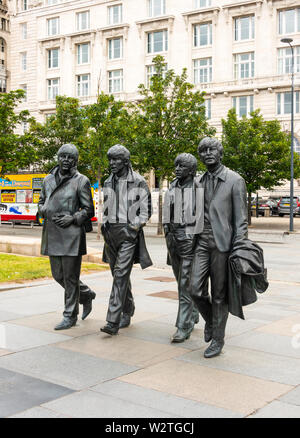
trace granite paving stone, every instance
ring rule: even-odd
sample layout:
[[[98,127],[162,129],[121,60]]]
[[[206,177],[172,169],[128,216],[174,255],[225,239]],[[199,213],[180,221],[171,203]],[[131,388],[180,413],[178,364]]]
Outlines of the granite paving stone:
[[[74,392],[68,388],[24,375],[0,368],[0,418],[6,417],[51,400],[56,399]]]
[[[151,408],[114,397],[89,390],[85,390],[71,395],[60,400],[44,404],[43,407],[53,410],[62,414],[74,417],[87,418],[171,418],[175,416],[162,410]]]
[[[273,354],[278,355],[288,356],[288,357],[300,359],[300,348],[295,348],[293,345],[293,338],[286,336],[277,335],[255,331],[256,332],[251,332],[227,339],[226,344],[229,345],[239,347],[247,349],[251,349]]]
[[[128,373],[137,370],[137,367],[131,366],[113,361],[99,358],[51,346],[47,346],[0,357],[0,367],[6,368],[14,371],[19,372],[76,390],[79,390]]]
[[[187,362],[176,360],[169,360],[162,363],[140,370],[118,379],[124,382],[137,385],[197,401],[201,403],[209,404],[245,415],[250,414],[267,403],[291,390],[292,386],[281,384],[276,382],[272,382],[227,371],[214,369]]]
[[[285,402],[288,403],[295,405],[300,406],[300,386],[297,387],[286,394],[284,396],[280,397],[279,401]],[[298,380],[300,381],[300,377]]]
[[[41,407],[34,407],[34,408],[26,410],[17,414],[9,416],[9,418],[70,418],[69,416],[60,414],[48,409]]]
[[[295,406],[290,404],[275,400],[248,418],[300,418],[300,406]]]
[[[267,353],[259,351],[230,346],[226,343],[220,356],[207,360],[203,355],[203,351],[195,351],[187,353],[182,356],[176,357],[177,360],[182,360],[208,367],[219,369],[272,381],[290,385],[298,385],[300,380],[300,359],[296,359],[289,357]]]
[[[76,352],[78,352],[116,361],[139,367],[144,367],[181,355],[186,351],[178,345],[168,345],[155,343],[138,339],[131,338],[121,334],[112,337],[103,333],[87,336],[82,336],[69,341],[56,344],[56,347],[62,348]]]
[[[257,328],[257,332],[258,331],[265,333],[275,334],[294,337],[297,332],[300,333],[300,314],[295,314],[297,315],[290,316],[286,318],[278,320],[272,323],[262,326],[264,327]]]
[[[166,393],[130,384],[116,380],[113,381],[105,382],[89,389],[124,400],[153,408],[173,414],[175,416],[193,418],[233,418],[242,417],[241,414],[213,406],[201,403]]]
[[[17,325],[9,323],[0,323],[0,348],[1,348],[13,351],[19,351],[44,345],[52,344],[66,340],[71,338],[62,334],[54,333],[48,333],[44,331],[36,329],[25,327],[21,327]]]
[[[144,322],[132,325],[127,328],[122,330],[122,333],[127,336],[152,342],[156,343],[167,344],[169,345],[171,342],[171,336],[176,332],[176,328],[172,326],[167,324],[150,321],[144,321]],[[204,344],[203,335],[203,331],[195,328],[192,333],[189,339],[184,342],[180,344],[180,348],[189,349],[191,350],[201,348]]]

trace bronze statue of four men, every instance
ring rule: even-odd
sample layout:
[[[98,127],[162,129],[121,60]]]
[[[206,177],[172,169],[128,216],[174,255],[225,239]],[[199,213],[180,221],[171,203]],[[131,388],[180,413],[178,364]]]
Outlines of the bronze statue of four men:
[[[171,265],[178,284],[178,312],[176,322],[177,330],[170,340],[175,343],[183,342],[188,339],[199,319],[199,312],[205,321],[204,340],[211,343],[203,354],[207,359],[220,354],[224,345],[225,329],[229,312],[243,319],[242,306],[253,302],[257,299],[256,292],[264,292],[268,286],[261,247],[247,239],[247,208],[246,187],[243,178],[222,164],[223,146],[217,139],[206,137],[199,144],[198,153],[207,170],[202,176],[196,176],[197,160],[193,155],[185,153],[178,155],[175,161],[175,178],[165,195],[163,224],[168,252],[168,261]],[[95,293],[79,280],[82,256],[86,253],[86,231],[90,231],[94,209],[89,180],[77,171],[78,151],[73,144],[65,144],[58,150],[58,164],[45,179],[39,202],[39,213],[44,219],[41,254],[49,255],[53,278],[65,289],[65,307],[62,320],[54,329],[59,330],[70,328],[76,324],[79,307],[79,303],[83,304],[83,320],[90,314]],[[115,145],[107,151],[111,173],[103,187],[104,200],[102,232],[104,241],[103,261],[109,263],[113,279],[106,320],[106,324],[100,331],[115,336],[121,328],[129,327],[135,308],[130,279],[133,263],[140,263],[143,270],[153,264],[146,247],[143,229],[152,213],[151,195],[145,179],[131,168],[130,153],[123,145]]]

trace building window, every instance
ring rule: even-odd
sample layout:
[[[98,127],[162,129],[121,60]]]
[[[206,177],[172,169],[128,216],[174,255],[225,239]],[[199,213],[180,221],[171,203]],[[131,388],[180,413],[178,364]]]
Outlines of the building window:
[[[47,5],[53,5],[58,3],[58,0],[47,0]]]
[[[255,17],[253,16],[249,16],[247,17],[240,17],[235,19],[234,21],[235,37],[235,41],[240,41],[254,39],[255,27]]]
[[[55,78],[53,79],[49,79],[47,80],[48,86],[48,99],[50,100],[54,100],[59,93],[59,82],[60,82],[59,78]]]
[[[81,12],[76,14],[77,31],[81,31],[86,30],[90,28],[90,15],[89,11],[84,11],[86,12]]]
[[[163,52],[168,50],[168,32],[167,30],[163,30],[161,31],[157,31],[148,33],[147,37],[148,43],[147,53],[152,53]]]
[[[2,53],[5,53],[5,42],[3,38],[0,38],[0,49]]]
[[[27,23],[22,23],[21,26],[21,37],[23,40],[27,39]]]
[[[48,50],[48,68],[50,69],[54,68],[58,68],[59,66],[59,48],[54,48],[56,49],[52,49]]]
[[[234,54],[234,75],[235,79],[243,79],[247,78],[254,77],[254,52],[253,52],[248,53]]]
[[[236,112],[239,117],[245,116],[249,116],[252,111],[254,110],[254,106],[253,105],[254,99],[253,95],[249,95],[251,96],[245,96],[233,97],[232,102],[234,109],[235,107]]]
[[[212,58],[210,57],[211,58],[195,59],[193,62],[194,66],[194,83],[196,84],[207,83],[212,81]]]
[[[26,71],[27,69],[27,52],[23,52],[22,54],[21,52],[21,69],[22,71]]]
[[[22,121],[22,131],[24,135],[27,131],[28,133],[28,122],[24,121],[23,123]]]
[[[109,89],[109,93],[115,93],[122,92],[123,90],[123,70],[121,69],[119,70],[109,71],[108,73]]]
[[[90,43],[83,43],[77,45],[77,63],[78,65],[82,64],[86,64],[90,63]]]
[[[85,97],[90,95],[90,74],[85,74],[81,75],[78,75],[77,78],[77,96],[80,97]]]
[[[110,60],[117,59],[119,59],[123,57],[123,38],[116,38],[114,39],[109,39],[108,42],[108,56]]]
[[[282,48],[278,49],[278,74],[288,74],[292,73],[292,52],[291,48],[287,47],[289,48]],[[300,71],[300,46],[296,46],[298,47],[294,47],[294,73],[299,73]]]
[[[200,8],[207,7],[211,6],[211,0],[194,0],[194,8],[196,9]]]
[[[166,13],[166,0],[148,0],[148,5],[149,15],[150,17],[154,17],[158,16],[163,15]]]
[[[279,11],[279,34],[286,34],[295,33],[300,31],[300,8],[294,8],[296,9],[292,9],[281,11]]]
[[[194,25],[194,47],[206,46],[212,44],[212,23],[206,23],[204,24],[200,24]]]
[[[298,138],[294,135],[294,151],[299,154],[300,154],[300,142]]]
[[[154,65],[149,65],[147,66],[146,67],[146,78],[147,88],[149,88],[151,84],[151,80],[153,76],[157,73],[156,68]],[[163,68],[163,76],[164,78],[168,69],[168,65],[166,63]]]
[[[122,17],[122,5],[120,4],[121,5],[116,5],[108,7],[108,24],[112,25],[121,23],[123,18]]]
[[[25,11],[28,9],[28,0],[22,0],[22,10]]]
[[[48,36],[51,36],[59,34],[60,30],[60,26],[59,17],[55,17],[57,18],[52,18],[47,20],[47,24]]]
[[[205,109],[205,114],[207,119],[211,119],[211,99],[206,99],[204,103]]]
[[[0,77],[0,91],[1,93],[5,93],[6,91],[6,79],[1,79]]]
[[[25,102],[27,102],[27,84],[24,84],[20,85],[20,88],[25,92],[23,100]]]
[[[278,115],[285,114],[291,114],[292,100],[292,93],[290,92],[280,92],[282,93],[277,93],[277,113]],[[295,113],[300,113],[300,92],[298,91],[294,93],[294,109]]]

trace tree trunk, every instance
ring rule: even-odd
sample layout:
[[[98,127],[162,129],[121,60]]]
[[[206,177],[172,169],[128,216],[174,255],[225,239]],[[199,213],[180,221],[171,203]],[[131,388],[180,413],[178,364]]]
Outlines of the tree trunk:
[[[252,192],[248,193],[248,225],[251,225],[251,193]]]
[[[101,191],[101,181],[102,175],[100,167],[99,166],[97,174],[98,186],[98,208],[97,227],[97,240],[100,240],[101,234],[101,219],[102,208]]]
[[[163,192],[163,179],[164,178],[160,177],[159,182],[159,192],[158,211],[158,222],[157,231],[157,235],[162,235],[163,233],[162,218],[163,208],[162,210]]]

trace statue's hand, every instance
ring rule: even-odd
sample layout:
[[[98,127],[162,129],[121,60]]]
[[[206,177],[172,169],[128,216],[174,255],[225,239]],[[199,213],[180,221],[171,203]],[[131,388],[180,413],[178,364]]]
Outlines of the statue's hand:
[[[59,215],[53,218],[53,222],[58,226],[64,228],[65,228],[71,225],[74,221],[74,220],[73,216],[69,215],[66,215],[60,216]]]

